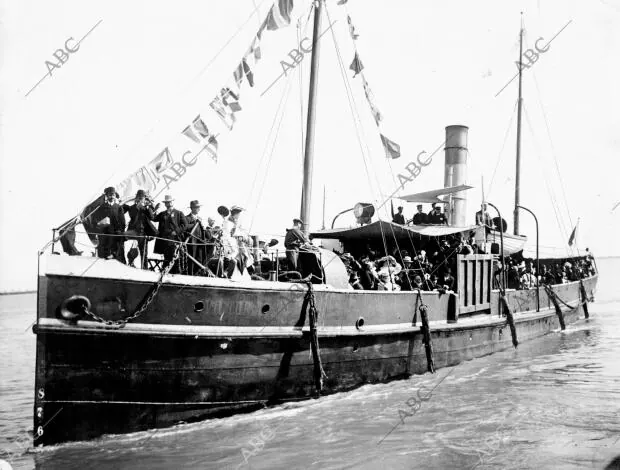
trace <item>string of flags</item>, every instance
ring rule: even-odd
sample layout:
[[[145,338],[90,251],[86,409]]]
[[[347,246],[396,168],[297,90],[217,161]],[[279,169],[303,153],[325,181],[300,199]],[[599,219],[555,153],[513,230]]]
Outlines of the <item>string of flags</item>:
[[[364,66],[359,56],[355,42],[354,43],[355,55],[349,68],[354,72],[353,79],[359,74],[361,77],[365,95],[371,111],[372,115],[379,130],[380,138],[384,148],[387,158],[394,159],[401,157],[400,145],[394,142],[388,138],[382,133],[380,124],[384,118],[375,103],[374,96],[366,79],[363,72]],[[351,15],[347,15],[347,20],[350,36],[354,42],[359,38],[350,16]],[[347,3],[347,0],[340,0],[337,5],[343,5]]]
[[[211,122],[210,115],[203,118],[200,114],[182,130],[181,135],[191,140],[193,144],[201,144],[201,149],[194,151],[176,152],[167,147],[158,153],[156,157],[123,180],[116,188],[122,200],[132,199],[137,189],[142,189],[150,193],[155,197],[186,173],[187,169],[195,164],[199,155],[205,152],[217,164],[219,144],[218,139],[219,134],[214,133],[207,124]],[[236,114],[243,110],[240,101],[242,87],[247,83],[252,88],[255,82],[255,67],[262,58],[261,47],[261,39],[264,31],[274,31],[290,25],[295,0],[275,0],[266,17],[254,37],[249,47],[232,73],[232,79],[229,85],[222,87],[215,97],[209,102],[209,109],[219,118],[226,131],[232,131],[237,120]]]

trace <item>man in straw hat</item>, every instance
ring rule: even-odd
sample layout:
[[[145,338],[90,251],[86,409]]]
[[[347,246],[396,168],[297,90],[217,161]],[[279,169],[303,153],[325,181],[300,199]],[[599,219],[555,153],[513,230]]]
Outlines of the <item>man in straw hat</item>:
[[[175,250],[178,243],[176,242],[182,241],[187,225],[187,220],[181,211],[174,209],[174,198],[170,195],[165,195],[164,202],[166,209],[157,215],[155,219],[158,223],[158,237],[156,241],[154,251],[156,253],[164,255],[164,269],[170,264],[174,256]],[[170,273],[179,273],[178,263],[174,263],[176,264],[171,268]]]
[[[117,202],[118,195],[114,187],[109,187],[104,190],[104,202],[98,207],[93,215],[93,219],[98,233],[98,240],[97,255],[101,258],[115,258],[120,262],[125,263],[124,247],[124,239],[123,235],[126,225],[123,209]]]

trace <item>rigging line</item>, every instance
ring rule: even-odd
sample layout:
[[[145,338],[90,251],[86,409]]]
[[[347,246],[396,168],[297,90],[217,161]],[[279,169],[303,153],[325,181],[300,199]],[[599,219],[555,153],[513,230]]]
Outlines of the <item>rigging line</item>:
[[[303,90],[304,92],[303,83],[303,60],[298,64],[299,70],[299,87],[300,109],[300,117],[301,139],[300,141],[301,145],[301,160],[303,161],[304,157],[305,145],[305,140],[304,133],[305,135],[304,122],[304,109]],[[301,17],[297,24],[297,44],[301,44]],[[314,5],[311,6],[311,12],[314,8]]]
[[[518,100],[516,100],[515,103],[506,132],[504,137],[504,141],[500,150],[494,170],[489,184],[489,188],[487,194],[487,198],[490,197],[491,192],[495,176],[500,163],[502,158],[506,143],[507,142],[510,130],[511,130],[515,115],[518,104]]]
[[[370,149],[366,140],[361,137],[364,135],[363,128],[352,89],[344,64],[338,43],[336,39],[334,31],[332,29],[332,37],[337,56],[341,74],[347,95],[350,109],[355,127],[356,133],[362,156],[364,159],[365,167],[369,181],[370,190],[373,191],[368,163],[366,159],[370,159]],[[379,182],[375,172],[372,172],[375,176],[377,187],[377,193],[382,197],[382,192],[380,182]],[[329,9],[326,4],[325,8],[327,13],[328,19],[331,23],[331,18],[329,13]],[[374,202],[378,202],[376,196]],[[366,153],[364,153],[364,146],[366,149]]]
[[[547,171],[542,160],[539,153],[537,149],[536,155],[541,164],[545,177],[544,179],[547,190],[552,202],[552,206],[557,223],[563,237],[566,238],[567,233],[566,228],[558,211],[558,206],[556,198],[552,188],[549,182]],[[533,135],[531,122],[526,109],[525,111],[526,119],[528,126]],[[534,137],[533,140],[535,147],[538,147]],[[564,247],[565,251],[567,249]]]
[[[359,134],[363,134],[363,127],[349,79],[345,69],[340,50],[335,34],[332,29],[332,37],[337,55],[340,68],[348,98],[350,107],[353,117],[357,135],[361,147],[362,139],[366,149],[367,155],[362,151],[362,156],[364,160],[367,174],[368,172],[368,166],[365,158],[370,159],[370,149],[366,140],[360,138]],[[379,224],[385,255],[389,255],[386,236],[382,224]],[[397,251],[403,265],[404,265],[403,257],[398,242],[391,224],[389,225],[396,245]],[[380,182],[375,171],[374,173],[379,195],[383,200],[385,197],[381,188]],[[326,10],[329,22],[331,23],[331,18],[329,14],[329,10],[326,5]],[[381,216],[377,210],[377,217],[381,222]],[[354,48],[357,55],[357,48],[354,42]],[[363,72],[359,72],[364,80]],[[388,272],[390,272],[389,265]]]
[[[282,92],[281,98],[273,118],[271,127],[268,134],[260,160],[250,189],[247,196],[246,203],[252,196],[256,187],[256,184],[260,176],[260,172],[258,171],[261,167],[267,155],[267,150],[269,146],[269,140],[273,134],[273,130],[276,124],[280,110],[283,104],[290,76],[287,79],[286,84]],[[305,33],[307,29],[309,18],[308,16],[305,27],[304,32]],[[303,155],[303,149],[302,152]]]
[[[177,103],[179,95],[186,93],[188,88],[212,65],[219,56],[238,35],[258,11],[258,10],[266,0],[261,0],[259,5],[252,11],[242,25],[238,27],[234,33],[205,66],[190,82],[177,92],[177,98],[173,101]],[[153,132],[156,126],[162,121],[160,117],[132,148],[132,149],[128,154],[134,153]],[[129,162],[123,158],[116,168],[99,188],[98,194],[104,188],[122,167],[134,163],[131,161]],[[89,199],[92,200],[97,197],[96,194]]]
[[[361,122],[359,122],[359,116],[355,114],[357,110],[351,87],[346,72],[338,44],[332,27],[331,32],[332,38],[336,52],[341,75],[344,84],[350,111],[352,115],[357,139],[360,149],[365,168],[367,178],[368,178],[370,191],[374,193],[372,186],[372,180],[366,156],[360,135]],[[380,223],[380,227],[385,255],[388,255],[387,245],[383,228]],[[329,9],[325,4],[325,8],[329,23],[332,24]],[[381,189],[379,184],[378,187],[378,192],[381,196]],[[367,150],[369,151],[368,145],[364,141]],[[379,220],[381,220],[381,216],[377,213]],[[375,196],[375,202],[378,200]]]
[[[569,220],[571,227],[573,224],[567,199],[562,177],[560,171],[559,165],[556,154],[555,146],[551,137],[551,133],[549,124],[546,112],[542,103],[541,94],[537,79],[535,73],[533,73],[534,80],[537,91],[537,96],[538,100],[543,116],[546,127],[547,134],[551,148],[556,170],[558,177],[560,181],[560,186],[564,200],[565,207]]]
[[[335,39],[335,35],[332,28],[332,36],[337,54],[338,64],[345,88],[349,107],[353,119],[356,136],[360,150],[362,155],[370,190],[373,194],[374,191],[367,160],[364,153],[364,148],[362,144],[362,140],[360,136],[360,132],[358,128],[358,124],[355,118],[354,109],[351,99],[351,92],[348,81],[346,79],[346,73],[344,70],[344,66],[341,54],[340,54],[338,46]],[[328,17],[328,21],[331,21],[327,5],[324,6]]]
[[[247,231],[251,231],[253,224],[256,219],[256,211],[260,202],[266,181],[267,181],[274,151],[277,140],[279,133],[283,120],[285,114],[285,110],[283,105],[283,109],[280,118],[271,147],[264,177],[258,193],[254,207],[251,222]],[[290,78],[287,81],[285,92],[286,99],[284,101],[284,105],[288,102],[288,98],[289,98],[292,87],[292,81]]]

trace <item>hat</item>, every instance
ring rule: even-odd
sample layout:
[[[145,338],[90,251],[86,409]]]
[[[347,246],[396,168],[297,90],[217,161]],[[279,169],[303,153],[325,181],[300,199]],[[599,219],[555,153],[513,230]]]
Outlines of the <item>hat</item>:
[[[244,210],[242,207],[235,205],[233,205],[230,210],[231,214],[233,212],[240,212]]]
[[[174,200],[174,198],[170,195],[165,195],[164,200],[164,202],[173,202]]]
[[[403,209],[403,206],[398,206],[397,209],[399,210]]]
[[[280,242],[276,239],[271,239],[271,240],[268,245],[270,247],[277,245]]]
[[[142,198],[146,197],[146,192],[144,190],[140,189],[136,192],[135,198]]]
[[[116,195],[116,191],[114,187],[107,187],[106,189],[105,187],[104,194],[107,196],[111,196]]]
[[[424,206],[422,204],[418,204],[417,207],[417,208],[421,208]]]
[[[201,205],[198,200],[194,200],[190,202],[190,208],[199,207],[201,207]]]
[[[403,262],[412,262],[412,258],[410,256],[406,256],[403,258]]]
[[[227,207],[223,206],[219,206],[217,209],[218,214],[222,216],[223,217],[227,217],[230,213],[229,209]]]
[[[301,219],[297,218],[294,218],[293,220],[293,224],[300,223],[300,224],[304,224],[304,223]]]

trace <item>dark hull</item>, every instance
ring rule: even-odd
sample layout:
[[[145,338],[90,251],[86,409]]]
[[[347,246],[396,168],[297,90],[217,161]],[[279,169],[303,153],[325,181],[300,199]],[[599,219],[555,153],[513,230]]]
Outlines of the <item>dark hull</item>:
[[[72,323],[54,318],[50,292],[44,299],[40,298],[37,338],[37,368],[35,400],[35,443],[39,445],[92,438],[107,433],[126,433],[256,409],[267,405],[316,396],[308,326],[299,326],[299,304],[279,317],[280,325],[272,325],[265,315],[257,317],[268,324],[242,327],[211,325],[209,321],[196,325],[136,321],[120,329],[85,320]],[[319,326],[320,356],[327,376],[323,393],[328,394],[349,390],[364,384],[389,381],[427,372],[427,363],[419,321],[414,325],[416,293],[401,293],[393,298],[406,301],[411,313],[400,322],[373,322],[374,296],[365,296],[367,308],[347,311],[355,293],[343,291],[341,303],[332,307]],[[449,302],[429,293],[425,299],[437,319],[431,324],[434,366],[441,368],[513,347],[506,319],[497,313],[498,293],[492,292],[490,311],[447,323]],[[520,342],[543,335],[559,328],[558,318],[545,294],[541,292],[541,312],[535,313],[535,291],[513,291],[507,296],[515,314],[517,335]],[[579,282],[555,287],[559,296],[576,308],[564,308],[566,325],[584,317],[583,307],[579,300]],[[375,319],[405,316],[397,301],[383,312],[375,311]],[[183,303],[182,296],[160,293],[160,302]],[[348,320],[364,315],[367,327],[356,329]],[[218,298],[218,288],[203,287],[203,296]],[[593,277],[584,282],[589,297],[597,280]],[[152,310],[145,318],[165,318],[166,312]],[[270,296],[283,294],[263,291],[254,295]],[[52,285],[52,277],[40,281]],[[322,297],[317,293],[320,314]],[[194,302],[194,292],[189,297]]]

